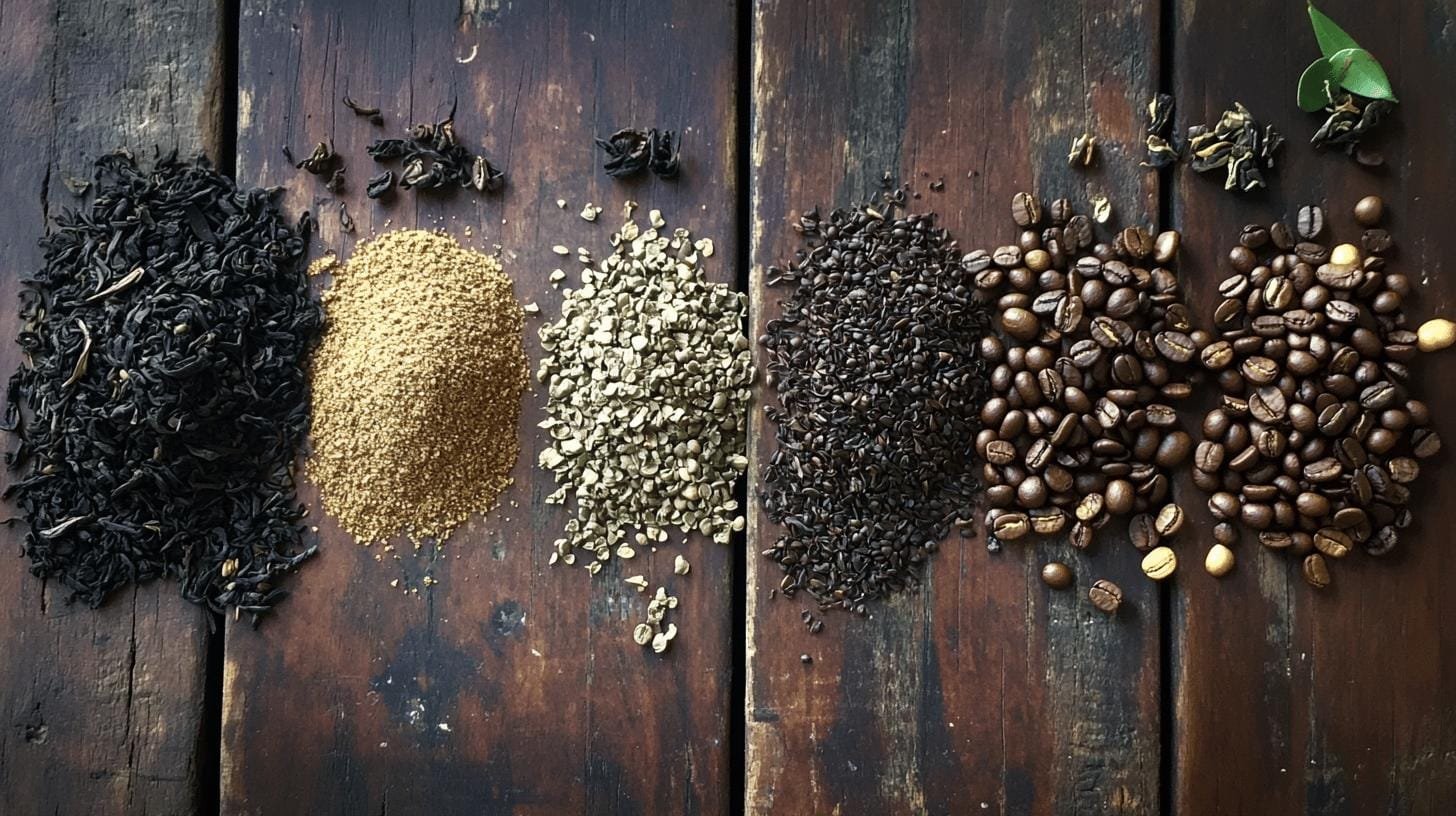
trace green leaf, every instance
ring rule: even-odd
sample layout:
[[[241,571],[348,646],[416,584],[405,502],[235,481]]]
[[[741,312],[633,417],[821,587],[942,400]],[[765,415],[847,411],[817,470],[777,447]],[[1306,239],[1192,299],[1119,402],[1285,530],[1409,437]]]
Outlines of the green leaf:
[[[1322,53],[1326,58],[1333,57],[1336,53],[1349,49],[1359,49],[1360,47],[1353,39],[1330,18],[1318,10],[1313,3],[1309,3],[1307,8],[1315,35]]]
[[[1388,78],[1380,65],[1369,52],[1359,48],[1347,48],[1330,57],[1328,61],[1343,88],[1355,94],[1369,98],[1396,101]]]
[[[1315,60],[1301,75],[1298,86],[1297,99],[1299,107],[1306,112],[1314,112],[1320,110],[1329,103],[1327,83],[1335,84],[1334,71],[1329,60],[1322,57]]]

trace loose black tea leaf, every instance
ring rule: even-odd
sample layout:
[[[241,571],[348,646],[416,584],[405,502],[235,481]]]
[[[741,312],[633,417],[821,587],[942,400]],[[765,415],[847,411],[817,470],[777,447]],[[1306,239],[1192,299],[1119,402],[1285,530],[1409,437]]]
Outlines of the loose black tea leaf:
[[[1394,111],[1395,103],[1380,99],[1375,99],[1362,102],[1354,95],[1344,94],[1326,108],[1327,118],[1311,139],[1311,144],[1317,148],[1340,148],[1363,164],[1372,165],[1370,158],[1379,153],[1362,147],[1361,141],[1373,131],[1385,117]]]
[[[380,109],[376,107],[368,107],[361,105],[353,100],[349,96],[342,97],[343,104],[351,110],[355,115],[366,118],[374,125],[379,126],[383,125],[383,118]]]
[[[405,189],[434,190],[453,184],[482,193],[500,189],[504,183],[504,174],[483,157],[474,154],[458,142],[454,129],[452,108],[451,114],[438,123],[418,123],[410,129],[407,139],[379,139],[367,148],[368,154],[379,162],[398,160],[403,162],[397,185]],[[378,199],[394,185],[393,176],[386,180],[376,175],[371,181],[369,197]]]
[[[663,179],[672,179],[678,175],[680,168],[680,157],[676,135],[673,131],[667,130],[659,131],[651,130],[649,170]]]
[[[347,202],[340,202],[339,209],[339,218],[341,230],[346,233],[353,233],[355,229],[355,223],[347,208]]]
[[[653,128],[646,131],[635,129],[620,129],[608,139],[595,139],[595,143],[608,156],[602,168],[613,178],[630,177],[646,169],[664,179],[676,178],[680,171],[680,142],[674,131]]]
[[[816,210],[802,216],[795,228],[810,242],[790,267],[769,269],[769,284],[788,283],[796,288],[760,341],[778,404],[764,407],[776,430],[777,447],[763,471],[762,501],[768,518],[782,527],[778,539],[763,553],[783,567],[783,593],[806,592],[823,605],[865,612],[870,601],[918,585],[924,564],[955,522],[972,518],[977,484],[967,447],[978,429],[978,415],[989,386],[978,344],[988,325],[988,309],[974,294],[975,266],[964,263],[954,241],[927,215],[896,215],[893,203],[882,210],[870,205],[835,211],[823,219]]]
[[[379,199],[392,191],[395,181],[393,171],[385,171],[369,179],[366,188],[366,196],[371,199]]]
[[[594,141],[608,156],[603,168],[608,175],[617,178],[632,176],[642,171],[647,165],[649,160],[651,139],[647,133],[633,129],[624,129],[616,132],[610,138],[605,140],[599,138]]]
[[[311,154],[303,160],[297,162],[295,166],[312,174],[321,176],[331,174],[339,160],[330,143],[321,141],[315,147]],[[285,149],[286,155],[290,155]]]
[[[1180,149],[1171,141],[1172,133],[1172,115],[1174,107],[1174,98],[1168,94],[1156,94],[1147,106],[1146,145],[1148,158],[1142,163],[1146,166],[1160,169],[1174,165],[1180,159]]]
[[[66,211],[43,240],[45,266],[22,279],[20,344],[25,360],[9,381],[7,423],[20,442],[6,462],[17,477],[5,494],[14,498],[30,528],[24,547],[36,575],[56,578],[93,607],[119,586],[165,576],[179,578],[183,597],[219,612],[231,607],[259,616],[284,596],[278,580],[316,551],[304,546],[290,465],[308,422],[302,359],[321,321],[300,267],[307,239],[286,225],[272,191],[240,189],[205,163],[163,158],[148,172],[120,152],[98,160],[95,197],[87,211]]]
[[[341,167],[334,170],[325,186],[332,193],[337,194],[343,190],[345,183],[345,170]]]

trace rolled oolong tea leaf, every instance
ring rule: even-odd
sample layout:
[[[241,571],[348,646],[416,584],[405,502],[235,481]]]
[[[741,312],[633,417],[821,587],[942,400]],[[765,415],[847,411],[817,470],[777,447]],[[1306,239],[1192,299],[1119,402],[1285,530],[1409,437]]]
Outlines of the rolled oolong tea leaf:
[[[956,244],[929,214],[899,214],[893,200],[880,205],[862,205],[821,216],[817,209],[802,215],[795,227],[808,243],[789,267],[768,269],[768,285],[789,284],[794,290],[760,339],[777,403],[764,406],[778,444],[763,470],[762,502],[768,519],[781,527],[777,540],[762,553],[784,569],[780,589],[787,595],[806,592],[822,605],[866,613],[871,602],[918,585],[926,562],[953,525],[973,517],[977,484],[966,449],[978,426],[978,412],[990,388],[977,345],[989,326],[990,312],[974,293],[977,258],[963,260]],[[1023,215],[1041,217],[1033,201]]]
[[[309,221],[301,218],[299,232],[288,226],[271,191],[241,189],[202,160],[186,163],[169,156],[144,172],[126,153],[104,156],[97,162],[95,198],[86,212],[65,211],[43,242],[45,266],[22,280],[20,345],[26,359],[10,380],[7,424],[21,440],[7,464],[21,476],[8,487],[30,528],[24,547],[36,575],[59,579],[77,598],[95,606],[124,584],[170,575],[181,582],[182,597],[220,612],[230,608],[259,616],[287,594],[278,581],[316,551],[304,545],[291,465],[309,419],[301,362],[322,320],[301,269]]]
[[[504,173],[482,156],[477,155],[459,143],[454,128],[455,108],[440,122],[416,124],[404,138],[375,140],[367,149],[367,153],[378,162],[399,160],[403,164],[397,183],[401,189],[436,190],[452,185],[482,193],[498,191],[504,184]],[[376,199],[385,193],[369,196]]]
[[[384,121],[380,108],[363,106],[345,95],[342,99],[343,104],[347,107],[357,116],[369,119],[370,123],[376,126],[382,126]]]
[[[1218,122],[1211,128],[1205,125],[1195,125],[1188,130],[1188,147],[1190,166],[1195,172],[1204,173],[1222,169],[1225,177],[1224,189],[1245,192],[1266,187],[1265,173],[1273,169],[1275,156],[1283,143],[1283,136],[1271,126],[1261,125],[1241,103],[1235,102],[1234,109],[1225,111]]]
[[[602,168],[612,178],[626,178],[637,174],[646,169],[664,179],[676,178],[680,171],[680,159],[679,142],[674,131],[652,128],[645,131],[630,128],[617,131],[607,139],[595,138],[595,143],[607,156]]]
[[[551,440],[537,460],[560,485],[545,501],[560,504],[574,497],[577,516],[566,523],[566,535],[556,541],[551,563],[575,564],[579,550],[590,559],[584,566],[595,574],[611,556],[634,558],[637,548],[658,547],[675,530],[685,536],[696,531],[722,544],[745,525],[734,489],[746,466],[746,424],[755,366],[743,328],[747,311],[746,296],[705,278],[701,262],[713,247],[708,241],[694,241],[688,230],[640,226],[629,220],[612,238],[613,254],[581,271],[580,286],[565,292],[560,319],[539,329],[544,355],[536,374],[547,389],[547,418],[540,424]]]

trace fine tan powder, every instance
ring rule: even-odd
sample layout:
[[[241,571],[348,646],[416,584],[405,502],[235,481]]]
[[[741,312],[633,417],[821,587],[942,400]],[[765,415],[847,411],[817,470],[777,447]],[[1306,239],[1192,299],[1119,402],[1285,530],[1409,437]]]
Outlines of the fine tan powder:
[[[507,485],[518,453],[517,429],[528,370],[522,344],[523,312],[497,259],[461,247],[450,237],[417,230],[389,232],[357,247],[347,263],[332,267],[333,283],[323,296],[327,324],[312,363],[312,451],[307,469],[321,491],[324,507],[356,539],[367,544],[403,533],[415,541],[444,538],[473,513],[489,510]]]

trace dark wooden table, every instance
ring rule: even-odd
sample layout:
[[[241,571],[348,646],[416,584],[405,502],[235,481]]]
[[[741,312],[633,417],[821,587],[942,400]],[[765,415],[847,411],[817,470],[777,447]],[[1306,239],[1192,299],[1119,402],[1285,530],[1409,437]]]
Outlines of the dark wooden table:
[[[545,565],[565,511],[540,504],[553,485],[533,466],[543,395],[527,395],[516,481],[499,511],[470,523],[437,559],[378,559],[317,514],[325,552],[291,582],[296,594],[259,632],[229,621],[217,631],[167,583],[123,591],[97,612],[75,606],[12,559],[0,581],[0,814],[944,813],[1447,814],[1456,805],[1456,560],[1448,551],[1456,478],[1428,478],[1416,488],[1418,524],[1399,558],[1343,562],[1330,591],[1313,593],[1284,560],[1243,545],[1236,573],[1218,582],[1197,570],[1211,522],[1190,482],[1178,486],[1197,523],[1179,544],[1193,564],[1165,587],[1141,579],[1134,550],[1110,541],[1089,557],[1052,543],[989,554],[980,539],[952,540],[933,561],[923,590],[877,607],[867,619],[829,614],[823,635],[804,631],[801,601],[770,597],[778,567],[757,555],[776,532],[757,512],[733,549],[690,541],[691,575],[671,576],[671,550],[631,566],[666,581],[682,598],[682,639],[662,658],[628,641],[646,601],[620,582]],[[1388,167],[1374,173],[1303,144],[1315,124],[1292,105],[1294,80],[1316,52],[1302,3],[888,0],[874,3],[291,0],[14,0],[0,3],[0,59],[7,85],[1,115],[0,297],[10,304],[48,218],[76,202],[64,183],[114,146],[202,151],[250,185],[286,185],[288,206],[321,212],[318,248],[347,252],[358,237],[397,227],[442,228],[485,250],[499,243],[520,297],[554,313],[551,245],[601,247],[629,198],[718,243],[710,274],[749,292],[756,329],[779,308],[762,272],[797,248],[789,222],[814,205],[848,204],[875,192],[884,171],[914,182],[964,247],[1007,241],[1011,193],[1109,197],[1119,220],[1183,228],[1182,274],[1202,314],[1238,227],[1322,202],[1348,235],[1353,200],[1371,191],[1387,198],[1403,266],[1418,283],[1412,317],[1455,312],[1444,262],[1456,249],[1450,188],[1456,177],[1456,41],[1452,0],[1410,0],[1377,10],[1355,0],[1328,0],[1325,8],[1383,60],[1403,101],[1388,135]],[[363,199],[364,147],[377,133],[338,104],[344,94],[382,106],[390,127],[440,117],[458,99],[458,131],[509,172],[504,195],[376,204]],[[1270,193],[1237,198],[1186,171],[1160,176],[1141,167],[1143,103],[1159,89],[1176,94],[1180,128],[1241,101],[1291,136]],[[589,138],[628,124],[661,124],[685,131],[684,178],[621,184],[602,175]],[[327,138],[350,160],[349,204],[359,235],[342,234],[333,197],[283,161],[282,144],[300,148]],[[1076,594],[1048,592],[1034,570],[1052,556],[1128,590],[1126,613],[1109,622]],[[1415,378],[1447,439],[1456,439],[1450,357],[1425,360]],[[1066,148],[1085,129],[1101,138],[1096,167],[1069,169]],[[439,583],[414,595],[389,586],[429,572]],[[756,410],[752,451],[761,460],[772,446]],[[606,208],[596,226],[574,216],[586,201]],[[0,530],[8,552],[19,552],[20,528]],[[0,309],[0,335],[14,335],[15,316]],[[0,346],[5,370],[18,360],[8,341]]]

